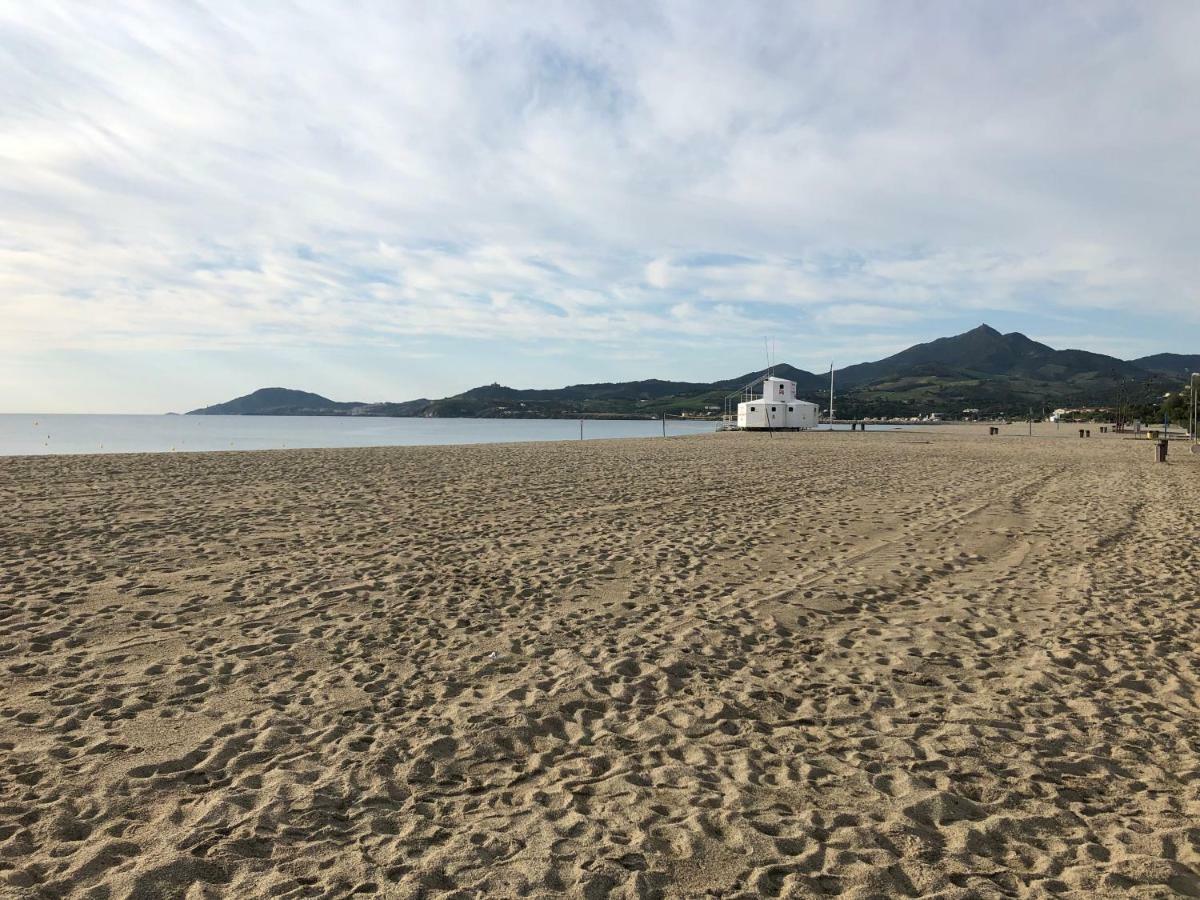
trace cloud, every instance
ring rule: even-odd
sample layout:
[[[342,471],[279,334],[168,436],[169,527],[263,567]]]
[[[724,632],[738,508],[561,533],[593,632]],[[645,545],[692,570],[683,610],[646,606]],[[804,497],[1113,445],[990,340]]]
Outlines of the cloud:
[[[818,329],[834,344],[867,325],[881,329],[998,310],[1077,318],[1099,309],[1200,326],[1198,192],[1193,149],[1200,140],[1199,9],[1183,5],[818,4],[795,6],[380,4],[204,3],[18,4],[0,22],[0,348],[325,346],[447,335],[504,341],[547,337],[609,346],[631,341],[690,341],[801,326]]]

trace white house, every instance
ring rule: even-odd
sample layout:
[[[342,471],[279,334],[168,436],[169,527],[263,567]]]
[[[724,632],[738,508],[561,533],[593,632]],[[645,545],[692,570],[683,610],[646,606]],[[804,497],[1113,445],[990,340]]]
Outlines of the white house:
[[[786,430],[814,428],[818,423],[819,405],[796,399],[796,382],[776,377],[769,377],[763,380],[763,393],[760,398],[747,400],[738,404],[737,426],[741,429],[774,429]]]

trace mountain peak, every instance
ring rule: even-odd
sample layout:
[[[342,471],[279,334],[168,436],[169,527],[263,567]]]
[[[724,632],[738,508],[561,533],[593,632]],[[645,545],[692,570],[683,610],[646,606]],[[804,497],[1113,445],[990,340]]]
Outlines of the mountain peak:
[[[984,323],[973,329],[965,334],[993,337],[1002,337],[1002,333],[985,323]]]

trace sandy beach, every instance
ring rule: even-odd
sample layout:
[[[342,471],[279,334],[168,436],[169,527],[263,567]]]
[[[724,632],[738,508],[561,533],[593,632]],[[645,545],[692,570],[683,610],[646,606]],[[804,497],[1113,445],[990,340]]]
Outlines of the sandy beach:
[[[1032,440],[1016,424],[989,438],[985,425],[859,434],[718,434],[682,438],[517,445],[0,459],[0,896],[29,897],[599,897],[1200,896],[1200,457],[1175,444],[1168,465],[1154,465],[1150,442],[1041,426]]]

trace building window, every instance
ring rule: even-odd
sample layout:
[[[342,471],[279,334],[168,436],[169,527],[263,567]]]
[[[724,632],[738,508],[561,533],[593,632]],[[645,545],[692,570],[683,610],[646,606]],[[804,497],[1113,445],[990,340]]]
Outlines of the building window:
[[[790,407],[789,405],[788,410],[790,412],[794,412],[794,407]]]
[[[771,412],[776,412],[776,407],[774,406],[771,407]]]
[[[749,408],[751,413],[756,411],[756,407],[752,406]]]

